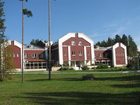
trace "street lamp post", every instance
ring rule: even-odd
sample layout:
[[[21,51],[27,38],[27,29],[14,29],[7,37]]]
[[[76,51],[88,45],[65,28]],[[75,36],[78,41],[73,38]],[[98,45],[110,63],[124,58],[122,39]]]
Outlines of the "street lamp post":
[[[49,59],[47,60],[49,60],[48,65],[48,72],[49,70],[48,75],[48,79],[51,80],[51,71],[52,67],[51,62],[51,41],[50,43],[51,39],[51,0],[48,0],[48,42],[49,44],[48,49],[49,47],[48,51],[48,55]]]
[[[24,16],[23,12],[24,6],[24,0],[22,0],[22,52],[21,57],[22,55],[21,60],[21,68],[22,78],[22,82],[23,84],[24,76]]]

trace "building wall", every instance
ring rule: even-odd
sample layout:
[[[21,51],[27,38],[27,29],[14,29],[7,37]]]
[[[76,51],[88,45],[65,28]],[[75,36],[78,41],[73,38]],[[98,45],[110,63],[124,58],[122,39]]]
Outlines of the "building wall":
[[[113,62],[113,66],[116,67],[126,66],[128,64],[127,59],[127,50],[125,45],[121,43],[116,43],[116,44],[112,46],[112,54]]]
[[[106,64],[111,65],[112,60],[112,56],[111,58],[112,55],[112,53],[111,49],[95,49],[95,64]]]
[[[33,49],[32,51],[32,49],[28,50],[25,49],[24,51],[24,55],[25,61],[40,61],[45,60],[45,50],[37,49],[39,50],[35,49],[37,50]]]
[[[11,56],[13,56],[13,60],[15,68],[21,68],[21,49],[18,47],[14,45],[10,45],[6,48],[8,48],[12,51],[11,55],[12,54]]]
[[[21,67],[21,44],[16,41],[8,41],[7,49],[8,48],[11,50],[12,54],[11,56],[13,57],[13,60],[15,68],[20,69]]]
[[[84,64],[88,64],[86,63],[93,64],[94,62],[94,53],[93,49],[94,49],[93,45],[93,41],[86,36],[86,35],[79,33],[70,33],[68,34],[63,37],[59,39],[59,62],[61,65],[65,63],[63,62],[68,62],[69,66],[70,65],[72,64],[70,63],[75,61],[84,62]]]
[[[123,48],[121,47],[119,47],[115,49],[116,51],[115,50],[116,56],[116,65],[124,65],[125,63],[125,52]]]

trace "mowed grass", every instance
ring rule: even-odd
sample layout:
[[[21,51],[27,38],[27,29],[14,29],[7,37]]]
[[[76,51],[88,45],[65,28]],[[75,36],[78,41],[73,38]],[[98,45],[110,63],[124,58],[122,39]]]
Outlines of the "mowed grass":
[[[89,72],[80,73],[82,72],[54,72],[56,73],[52,73],[52,80],[47,80],[48,77],[47,74],[41,73],[28,73],[24,75],[24,83],[21,83],[20,78],[21,74],[15,74],[13,75],[14,79],[9,81],[1,82],[0,83],[0,105],[140,105],[140,74],[136,73],[128,73],[124,74],[120,73],[98,73],[90,72],[90,74],[94,73],[95,79],[96,80],[82,80],[82,76],[88,73]]]

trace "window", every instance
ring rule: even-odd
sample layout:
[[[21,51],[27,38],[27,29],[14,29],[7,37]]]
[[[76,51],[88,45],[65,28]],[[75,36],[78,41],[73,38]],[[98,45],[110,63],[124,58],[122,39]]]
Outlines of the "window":
[[[102,57],[102,54],[100,53],[99,57]]]
[[[13,54],[13,57],[15,57],[15,54]]]
[[[72,56],[75,56],[75,51],[72,51]]]
[[[42,59],[44,58],[44,54],[43,53],[39,55],[39,58]]]
[[[80,40],[78,44],[80,46],[82,46],[82,42]]]
[[[75,41],[71,41],[71,45],[74,45],[72,46],[76,45]]]
[[[27,58],[27,54],[24,54],[24,58]]]
[[[19,57],[19,54],[17,52],[17,57]]]
[[[36,58],[36,54],[34,54],[36,53],[32,54],[32,58]]]
[[[83,55],[82,51],[79,51],[79,56],[82,56]]]

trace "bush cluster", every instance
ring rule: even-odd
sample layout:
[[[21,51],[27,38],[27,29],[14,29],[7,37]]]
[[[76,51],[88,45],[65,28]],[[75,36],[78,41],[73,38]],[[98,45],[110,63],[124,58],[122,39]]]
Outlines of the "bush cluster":
[[[73,68],[69,67],[62,67],[58,70],[62,71],[71,70],[75,70]]]
[[[89,70],[88,66],[84,66],[80,68],[82,68],[82,70]]]
[[[107,69],[108,67],[108,65],[104,64],[100,64],[102,65],[98,65],[97,68],[98,69]]]
[[[95,78],[93,74],[87,74],[83,76],[82,79],[83,80],[95,80]]]

